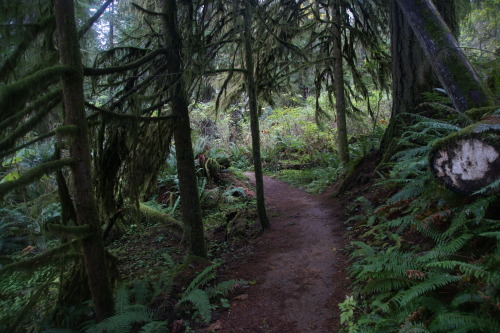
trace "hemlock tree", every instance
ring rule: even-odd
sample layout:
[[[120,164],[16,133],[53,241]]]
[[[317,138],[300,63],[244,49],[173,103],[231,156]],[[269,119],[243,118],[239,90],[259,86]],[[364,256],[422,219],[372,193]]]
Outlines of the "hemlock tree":
[[[349,163],[348,133],[347,135],[347,130],[346,107],[344,85],[343,59],[342,48],[342,27],[343,23],[341,19],[343,10],[340,0],[333,1],[332,12],[332,29],[333,43],[332,47],[334,86],[335,102],[337,117],[337,132],[340,161],[343,163]]]
[[[264,190],[263,175],[260,150],[260,137],[256,87],[254,75],[254,67],[252,45],[252,14],[254,10],[250,0],[244,0],[244,7],[243,11],[244,21],[244,49],[246,69],[245,73],[246,79],[249,102],[252,143],[252,153],[254,165],[256,185],[257,207],[258,216],[263,230],[270,228],[270,223],[266,212]]]
[[[172,114],[174,118],[174,141],[176,149],[177,163],[184,229],[184,234],[189,244],[191,254],[206,258],[203,223],[202,218],[192,144],[188,105],[188,100],[183,72],[183,53],[182,38],[179,32],[178,21],[178,9],[176,0],[162,0],[162,15],[163,35],[167,56],[167,73],[169,77]]]
[[[66,117],[65,126],[72,131],[70,141],[70,156],[74,161],[71,167],[73,176],[74,202],[77,222],[78,226],[88,226],[90,230],[89,236],[82,240],[82,244],[86,270],[95,313],[98,322],[114,314],[114,303],[106,262],[106,256],[102,240],[101,225],[97,211],[90,173],[91,168],[90,161],[90,154],[85,113],[83,89],[83,71],[74,13],[73,0],[55,0],[54,5],[60,60],[61,64],[68,67],[68,71],[62,78],[62,90]]]

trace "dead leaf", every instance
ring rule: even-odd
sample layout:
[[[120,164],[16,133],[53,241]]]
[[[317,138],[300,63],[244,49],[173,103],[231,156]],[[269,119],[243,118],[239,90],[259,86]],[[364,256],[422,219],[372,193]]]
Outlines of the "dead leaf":
[[[222,329],[222,325],[220,321],[219,320],[215,322],[210,325],[209,324],[208,331],[218,330]]]
[[[248,294],[243,294],[239,295],[233,298],[236,300],[244,300],[248,298]]]

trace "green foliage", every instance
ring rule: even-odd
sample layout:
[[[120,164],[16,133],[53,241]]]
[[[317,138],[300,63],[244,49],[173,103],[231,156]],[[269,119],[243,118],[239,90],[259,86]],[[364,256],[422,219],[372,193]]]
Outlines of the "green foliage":
[[[500,196],[492,194],[470,198],[460,196],[445,189],[433,177],[427,167],[427,156],[433,142],[459,129],[456,125],[413,115],[417,122],[409,127],[400,143],[404,149],[394,156],[389,175],[380,185],[398,188],[398,192],[379,206],[374,208],[365,198],[358,201],[364,207],[364,214],[351,218],[348,222],[364,241],[353,242],[352,263],[351,274],[355,280],[356,300],[364,310],[353,323],[363,332],[495,332],[500,325],[497,304],[499,299],[498,286],[500,279],[500,268],[498,264],[500,220],[493,214],[500,201]],[[346,302],[343,302],[343,312],[350,316]]]
[[[215,264],[206,268],[192,280],[188,287],[185,290],[181,299],[176,303],[176,308],[180,309],[184,307],[189,303],[193,306],[194,314],[200,316],[205,323],[210,322],[211,316],[211,307],[210,300],[219,297],[224,297],[238,286],[245,285],[247,281],[231,280],[224,281],[214,286],[205,289],[201,289],[202,287],[215,278],[216,269],[220,264]]]

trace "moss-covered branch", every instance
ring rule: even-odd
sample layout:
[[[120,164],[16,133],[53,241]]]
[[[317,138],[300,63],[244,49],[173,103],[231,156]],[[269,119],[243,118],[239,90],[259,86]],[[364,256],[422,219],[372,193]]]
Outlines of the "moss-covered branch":
[[[2,183],[0,183],[0,198],[2,198],[8,193],[13,190],[21,187],[31,183],[39,179],[44,175],[51,172],[63,167],[69,166],[75,161],[72,159],[62,159],[44,163],[36,166],[21,174],[19,178],[15,180]]]
[[[85,34],[100,17],[106,10],[109,5],[114,1],[112,0],[107,0],[95,13],[80,29],[78,32],[78,39],[81,39]]]
[[[139,209],[142,215],[148,220],[156,222],[159,222],[179,231],[183,231],[183,226],[181,222],[171,217],[166,214],[141,203]]]
[[[175,116],[171,115],[162,116],[154,117],[146,117],[130,114],[121,114],[110,111],[109,110],[98,107],[90,103],[86,102],[85,105],[90,108],[113,118],[119,119],[127,121],[138,121],[149,122],[169,120],[173,118]]]
[[[14,50],[4,62],[0,69],[0,76],[1,80],[7,81],[16,67],[18,63],[22,58],[22,56],[26,51],[36,37],[47,29],[55,27],[55,21],[54,16],[49,16],[41,21],[37,24],[31,25],[26,31],[24,35],[23,39],[17,46]]]
[[[47,226],[49,231],[54,234],[64,237],[71,236],[78,239],[83,239],[91,235],[91,227],[87,224],[79,226],[68,226],[60,224],[48,224]]]
[[[56,90],[51,92],[43,96],[35,101],[24,109],[16,113],[10,117],[0,122],[0,131],[2,131],[9,127],[13,125],[17,125],[22,119],[33,112],[33,111],[45,106],[46,104],[50,103],[55,99],[61,100],[62,97],[60,88]]]
[[[31,272],[35,270],[39,267],[44,265],[53,264],[57,261],[67,256],[72,250],[76,250],[78,248],[78,244],[81,240],[75,240],[70,242],[63,244],[55,248],[49,250],[43,253],[30,258],[19,261],[12,263],[6,265],[0,269],[0,276],[2,275],[11,273],[15,271],[27,271]]]
[[[123,72],[129,70],[137,68],[144,64],[153,59],[157,56],[166,52],[166,50],[162,48],[163,49],[157,49],[152,51],[141,58],[133,62],[120,66],[116,66],[104,68],[84,68],[84,76],[95,76],[106,75]]]
[[[27,100],[31,96],[42,89],[46,89],[46,87],[57,80],[62,75],[73,71],[70,67],[58,65],[39,70],[35,73],[17,81],[0,87],[0,109],[2,112],[0,115],[0,122],[15,114],[19,107],[23,105]]]
[[[49,138],[55,135],[55,131],[51,131],[41,135],[34,139],[21,145],[4,152],[0,152],[0,159],[12,154],[22,149],[32,145],[36,143]]]
[[[58,99],[53,99],[43,106],[37,113],[27,120],[19,124],[19,126],[11,133],[7,137],[0,141],[0,153],[13,147],[18,139],[30,131],[34,129],[47,114],[55,107],[59,104],[60,100]]]

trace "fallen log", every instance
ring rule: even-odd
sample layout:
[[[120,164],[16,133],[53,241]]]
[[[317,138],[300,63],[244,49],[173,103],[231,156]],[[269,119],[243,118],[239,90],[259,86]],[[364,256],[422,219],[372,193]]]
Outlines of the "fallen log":
[[[483,120],[438,141],[434,144],[429,156],[429,160],[431,169],[438,179],[444,182],[445,186],[456,192],[467,195],[471,195],[480,190],[488,186],[487,192],[492,192],[500,190],[500,110],[494,114],[483,118]]]

